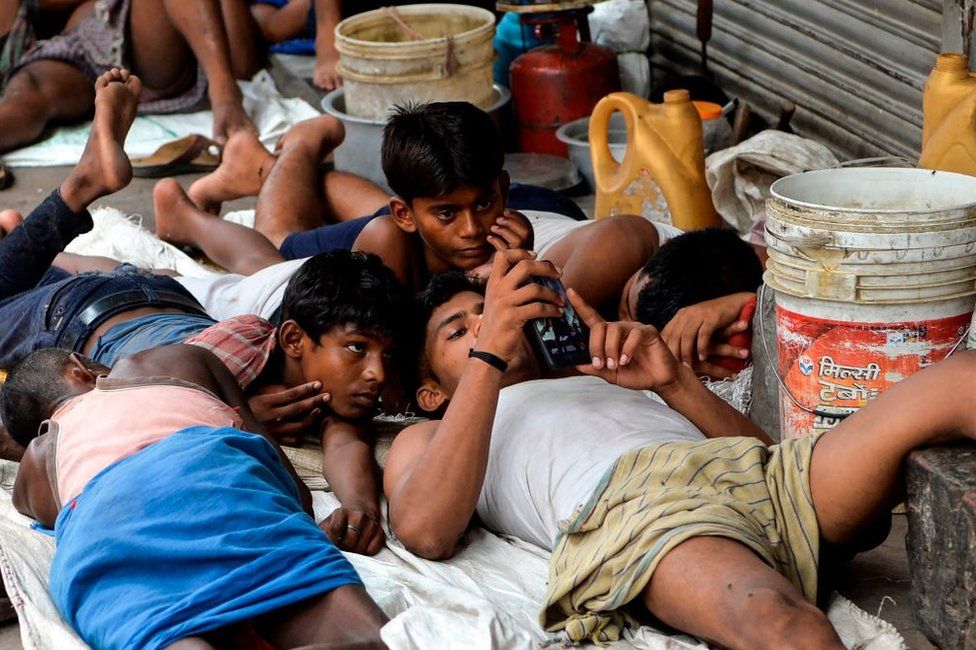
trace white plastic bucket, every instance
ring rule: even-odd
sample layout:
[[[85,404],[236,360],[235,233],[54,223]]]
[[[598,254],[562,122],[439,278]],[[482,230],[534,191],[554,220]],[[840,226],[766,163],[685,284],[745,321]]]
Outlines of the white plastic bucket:
[[[976,299],[976,176],[903,168],[851,168],[808,172],[783,178],[773,184],[767,206],[766,238],[770,255],[764,282],[776,292],[779,361],[778,367],[783,383],[780,399],[783,437],[793,437],[824,431],[904,377],[947,356],[966,334]]]
[[[495,55],[492,45],[495,28],[494,14],[478,7],[447,4],[416,4],[376,10],[349,17],[336,26],[336,47],[340,55],[338,70],[343,79],[347,111],[350,115],[370,119],[384,119],[390,107],[410,101],[468,101],[484,109],[491,105],[493,98],[493,63]]]

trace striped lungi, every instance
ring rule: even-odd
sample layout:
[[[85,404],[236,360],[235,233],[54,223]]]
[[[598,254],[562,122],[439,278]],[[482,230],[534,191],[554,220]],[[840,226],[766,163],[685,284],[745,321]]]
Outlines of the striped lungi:
[[[590,641],[601,643],[617,640],[624,626],[635,622],[618,609],[641,596],[661,558],[680,543],[697,536],[721,536],[743,543],[800,589],[810,602],[816,602],[819,547],[819,531],[809,487],[809,466],[816,437],[807,437],[768,447],[754,438],[721,438],[698,442],[674,442],[644,448],[622,456],[608,472],[590,500],[564,523],[550,562],[548,593],[540,618],[543,627],[551,632],[564,631],[573,642]]]

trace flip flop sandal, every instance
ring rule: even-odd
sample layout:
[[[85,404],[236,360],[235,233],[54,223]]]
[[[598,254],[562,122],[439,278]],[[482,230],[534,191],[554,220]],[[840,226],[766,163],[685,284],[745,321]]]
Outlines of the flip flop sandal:
[[[209,172],[217,168],[220,162],[220,147],[210,139],[200,135],[190,135],[163,145],[149,156],[131,159],[134,177],[153,178],[165,177],[186,173]]]
[[[12,172],[10,172],[3,162],[0,162],[0,190],[3,190],[7,188],[12,184],[14,179]]]

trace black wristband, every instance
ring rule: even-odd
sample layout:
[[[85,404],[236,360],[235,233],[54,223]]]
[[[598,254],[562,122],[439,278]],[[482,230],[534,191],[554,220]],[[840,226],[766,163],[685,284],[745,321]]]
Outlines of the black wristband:
[[[490,365],[503,373],[507,370],[508,364],[501,358],[491,353],[484,351],[476,350],[472,348],[469,352],[468,356],[471,358],[476,358]]]

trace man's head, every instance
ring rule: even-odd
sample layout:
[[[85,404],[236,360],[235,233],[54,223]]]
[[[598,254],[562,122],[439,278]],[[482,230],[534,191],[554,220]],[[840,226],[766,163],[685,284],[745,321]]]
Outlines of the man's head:
[[[754,250],[732,230],[720,228],[709,228],[683,234],[662,245],[628,284],[622,298],[621,312],[630,312],[630,318],[655,327],[660,330],[684,307],[734,293],[756,291],[762,282],[762,266]]]
[[[37,351],[27,356],[12,367],[0,391],[0,417],[12,438],[24,448],[38,435],[42,421],[49,419],[61,404],[72,398],[90,391],[94,388],[97,377],[108,372],[108,368],[90,359],[66,350],[51,348]]]
[[[396,195],[391,201],[392,216],[403,231],[418,233],[439,268],[469,270],[486,262],[495,250],[486,242],[490,227],[503,212],[508,199],[509,177],[503,170],[504,156],[500,132],[488,114],[468,102],[442,102],[395,108],[384,130],[382,150],[382,165],[388,183]]]
[[[342,251],[334,251],[314,256],[306,261],[288,283],[282,302],[282,323],[278,331],[279,345],[292,367],[297,368],[300,382],[321,381],[324,392],[331,394],[330,408],[342,417],[359,418],[371,415],[388,378],[393,354],[411,335],[404,325],[409,325],[412,305],[409,295],[389,269],[375,255]]]
[[[469,350],[476,347],[484,306],[483,289],[459,272],[452,272],[433,277],[426,289],[418,297],[419,307],[417,319],[420,338],[418,349],[419,356],[415,381],[417,403],[425,412],[439,412],[454,395],[467,362]],[[539,377],[540,367],[527,338],[523,337],[523,344],[518,354],[509,363],[503,381],[505,386]]]

